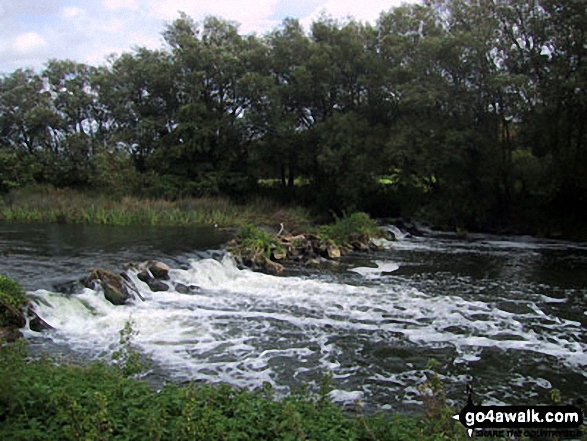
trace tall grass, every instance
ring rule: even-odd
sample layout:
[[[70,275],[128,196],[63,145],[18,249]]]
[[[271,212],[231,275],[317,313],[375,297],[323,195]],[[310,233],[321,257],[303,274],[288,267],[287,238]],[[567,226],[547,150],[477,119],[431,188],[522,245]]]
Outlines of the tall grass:
[[[113,225],[215,225],[223,227],[236,227],[251,223],[259,223],[278,226],[284,221],[291,228],[308,226],[312,223],[309,214],[303,208],[285,208],[271,201],[263,199],[254,199],[245,204],[237,204],[226,198],[219,197],[186,198],[173,201],[158,199],[143,199],[134,197],[110,198],[106,195],[83,192],[67,189],[37,188],[13,191],[0,202],[0,220],[8,221],[37,222],[78,223]]]

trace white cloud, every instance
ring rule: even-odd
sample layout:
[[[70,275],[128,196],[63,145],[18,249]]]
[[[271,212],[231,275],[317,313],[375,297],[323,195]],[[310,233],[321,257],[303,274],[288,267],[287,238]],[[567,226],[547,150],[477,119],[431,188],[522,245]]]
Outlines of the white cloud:
[[[382,12],[386,12],[395,7],[399,6],[404,3],[416,3],[418,0],[364,0],[359,2],[351,0],[326,0],[310,14],[299,21],[308,29],[312,22],[318,18],[323,13],[338,19],[344,19],[350,16],[357,20],[370,23],[374,25]]]
[[[138,6],[137,0],[105,0],[105,8],[112,10],[124,9],[137,10]]]
[[[84,14],[85,11],[83,9],[76,7],[68,7],[61,10],[61,16],[66,19],[70,19],[78,17]]]
[[[14,41],[14,45],[18,52],[25,53],[29,52],[33,50],[47,45],[47,43],[42,36],[35,32],[30,32],[23,34],[19,35]]]
[[[358,3],[347,0],[254,0],[244,4],[241,0],[105,0],[92,2],[80,0],[0,0],[0,73],[12,71],[20,67],[32,67],[40,70],[49,58],[68,59],[101,64],[108,53],[115,52],[120,53],[132,50],[136,46],[145,46],[151,49],[161,48],[164,24],[178,18],[178,11],[183,11],[198,22],[211,15],[238,22],[240,32],[246,34],[253,32],[261,34],[275,29],[286,16],[297,18],[306,26],[319,17],[320,11],[324,10],[336,19],[351,15],[360,20],[367,20],[374,24],[380,13],[398,5],[401,0],[364,0]],[[418,0],[406,0],[413,3]]]
[[[265,30],[273,24],[271,18],[274,14],[277,8],[278,0],[257,0],[253,3],[246,4],[239,0],[202,0],[198,1],[188,0],[150,0],[150,14],[152,17],[169,21],[177,18],[180,10],[196,20],[200,20],[207,16],[218,16],[228,20],[232,20],[241,24],[240,31],[246,33]]]

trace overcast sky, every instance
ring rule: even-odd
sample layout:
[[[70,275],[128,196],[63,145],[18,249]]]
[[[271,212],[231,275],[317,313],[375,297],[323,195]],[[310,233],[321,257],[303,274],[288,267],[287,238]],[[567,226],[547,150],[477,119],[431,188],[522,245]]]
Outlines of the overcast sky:
[[[240,32],[246,34],[254,32],[260,35],[273,29],[286,17],[298,18],[306,26],[323,12],[337,18],[351,17],[374,24],[381,11],[386,11],[404,2],[414,3],[418,0],[302,0],[289,1],[283,0],[140,0],[0,0],[0,74],[9,73],[21,67],[41,69],[49,58],[70,59],[95,65],[102,64],[109,54],[126,52],[137,46],[160,48],[163,42],[161,34],[166,24],[178,17],[178,11],[185,12],[197,21],[209,15],[219,16],[240,23]]]

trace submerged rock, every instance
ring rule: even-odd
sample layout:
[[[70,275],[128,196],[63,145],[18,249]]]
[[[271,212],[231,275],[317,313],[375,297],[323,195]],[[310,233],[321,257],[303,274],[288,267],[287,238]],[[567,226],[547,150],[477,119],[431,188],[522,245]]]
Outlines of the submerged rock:
[[[169,290],[169,286],[161,280],[153,279],[148,282],[147,283],[152,292],[160,292],[167,291]]]
[[[58,292],[63,294],[70,295],[80,292],[83,288],[82,283],[78,280],[71,280],[73,281],[68,281],[56,283],[53,285],[53,289]]]
[[[190,288],[187,286],[181,283],[176,283],[175,286],[175,291],[181,294],[189,294],[190,292]]]

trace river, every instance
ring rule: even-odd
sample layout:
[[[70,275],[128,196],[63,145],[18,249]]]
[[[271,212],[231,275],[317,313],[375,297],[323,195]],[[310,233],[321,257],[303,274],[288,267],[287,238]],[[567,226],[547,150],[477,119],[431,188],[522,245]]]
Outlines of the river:
[[[429,231],[420,236],[404,236],[394,227],[390,227],[401,240],[384,243],[386,250],[368,255],[355,254],[317,270],[295,269],[284,276],[272,276],[239,269],[221,248],[228,235],[214,228],[153,228],[0,223],[0,271],[16,279],[36,298],[38,314],[55,329],[41,333],[23,330],[33,349],[81,359],[108,359],[116,349],[120,331],[129,318],[138,332],[134,345],[153,363],[149,378],[156,383],[167,381],[222,381],[241,387],[256,388],[268,381],[279,395],[305,385],[316,390],[324,372],[332,374],[332,399],[350,407],[359,398],[367,410],[409,408],[420,405],[419,385],[426,380],[428,359],[435,358],[449,398],[455,405],[464,404],[466,385],[474,387],[476,401],[488,404],[550,404],[549,391],[558,387],[565,402],[581,402],[587,393],[587,244],[519,237],[471,235],[465,239]],[[127,262],[158,259],[172,267],[170,287],[179,282],[193,288],[190,293],[152,292],[128,270],[146,300],[116,307],[105,301],[101,292],[70,284],[97,266],[121,272]]]

